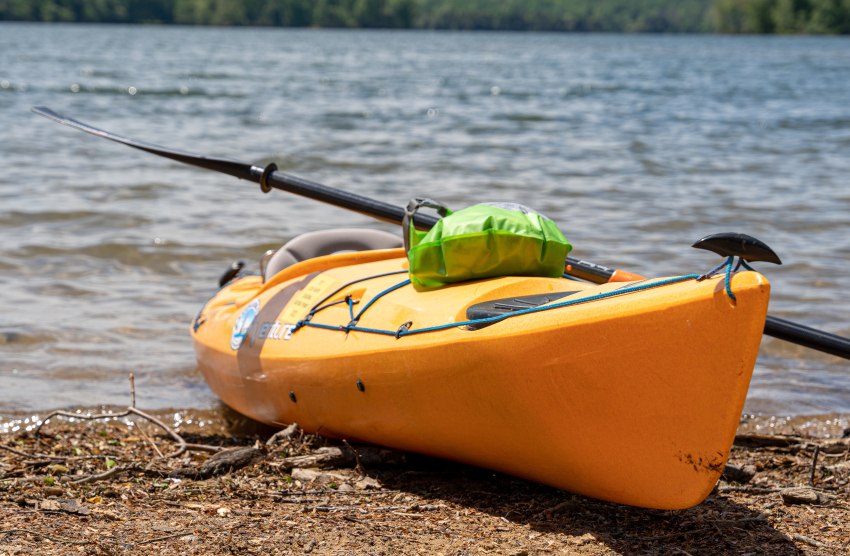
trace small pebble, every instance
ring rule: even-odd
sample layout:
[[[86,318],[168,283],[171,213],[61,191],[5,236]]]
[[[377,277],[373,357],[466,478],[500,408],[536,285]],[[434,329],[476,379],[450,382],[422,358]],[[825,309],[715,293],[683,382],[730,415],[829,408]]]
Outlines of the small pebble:
[[[722,476],[723,479],[730,482],[735,482],[741,484],[747,484],[756,475],[757,471],[756,467],[752,465],[746,465],[739,467],[731,464],[727,464],[724,469]]]
[[[381,485],[378,481],[374,479],[369,477],[365,477],[356,483],[356,488],[360,490],[375,489],[380,489]]]
[[[813,489],[805,487],[791,487],[780,490],[780,495],[783,501],[786,505],[805,504],[822,504],[828,501],[828,496]]]

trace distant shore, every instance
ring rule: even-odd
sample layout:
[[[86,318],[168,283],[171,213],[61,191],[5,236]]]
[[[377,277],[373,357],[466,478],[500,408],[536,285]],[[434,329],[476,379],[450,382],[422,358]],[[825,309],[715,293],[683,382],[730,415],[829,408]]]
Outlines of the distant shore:
[[[554,0],[543,3],[512,0],[495,4],[486,0],[263,0],[248,3],[235,0],[204,2],[197,0],[116,0],[112,2],[51,0],[40,2],[13,0],[0,4],[0,21],[23,21],[290,27],[534,31],[577,32],[658,33],[829,34],[850,34],[850,4],[825,0],[755,0],[748,2],[729,0]]]

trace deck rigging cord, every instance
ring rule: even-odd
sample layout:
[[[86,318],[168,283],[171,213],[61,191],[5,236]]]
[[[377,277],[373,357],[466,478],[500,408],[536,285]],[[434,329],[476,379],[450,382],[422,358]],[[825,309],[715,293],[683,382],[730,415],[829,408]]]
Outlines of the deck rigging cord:
[[[503,321],[510,318],[592,302],[700,278],[701,274],[691,274],[650,281],[646,281],[616,289],[584,297],[517,310],[489,317],[471,319],[419,328],[412,328],[413,323],[409,322],[404,323],[395,330],[359,326],[359,322],[366,311],[381,299],[393,292],[411,284],[410,280],[406,279],[382,290],[369,300],[363,308],[354,316],[353,307],[357,302],[349,296],[333,302],[325,302],[330,298],[356,283],[394,274],[406,273],[406,270],[357,279],[340,287],[332,294],[313,306],[305,317],[295,324],[293,334],[305,327],[311,327],[348,333],[352,331],[390,336],[398,338],[418,334],[444,330],[452,328],[469,327],[479,328],[483,326]],[[348,303],[351,320],[348,324],[335,325],[313,322],[313,317],[323,310],[342,303]]]

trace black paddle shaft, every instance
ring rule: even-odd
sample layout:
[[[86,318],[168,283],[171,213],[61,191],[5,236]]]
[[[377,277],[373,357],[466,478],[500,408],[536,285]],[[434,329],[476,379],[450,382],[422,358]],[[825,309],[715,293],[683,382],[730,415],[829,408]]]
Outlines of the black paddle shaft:
[[[270,165],[265,168],[229,159],[203,156],[124,137],[60,114],[47,107],[32,107],[33,112],[57,122],[84,132],[182,163],[215,171],[260,184],[263,191],[270,187],[360,213],[388,223],[401,224],[405,213],[403,208],[357,194],[334,188],[276,170],[276,166]],[[571,273],[576,277],[596,283],[606,283],[614,272],[609,268],[567,256],[566,263],[572,267]],[[418,212],[414,216],[415,228],[426,230],[434,226],[439,218]]]
[[[401,224],[406,211],[401,207],[376,200],[360,195],[327,186],[295,176],[268,168],[264,169],[254,166],[252,170],[252,176],[257,183],[261,183],[261,189],[265,190],[263,185],[305,197],[364,214],[388,223]],[[435,225],[438,218],[430,215],[417,213],[414,217],[415,227],[428,230]]]
[[[69,127],[150,153],[186,164],[215,171],[260,184],[264,193],[273,188],[323,202],[360,213],[388,223],[401,224],[405,213],[403,208],[357,194],[334,188],[276,170],[276,165],[272,164],[264,168],[234,160],[200,155],[124,137],[60,114],[47,107],[33,107],[33,112]],[[420,229],[430,229],[437,221],[436,217],[424,214],[415,214],[414,225]]]
[[[850,339],[813,328],[784,319],[768,315],[765,325],[764,334],[783,340],[850,360]]]
[[[101,129],[60,114],[46,107],[33,107],[33,112],[67,126],[153,154],[187,164],[223,173],[260,184],[262,191],[267,192],[271,187],[347,209],[390,223],[401,224],[405,213],[403,208],[353,193],[344,191],[281,172],[272,164],[264,168],[224,158],[208,157],[127,138]],[[768,335],[850,360],[850,339],[839,336],[768,315],[764,331]],[[567,257],[566,264],[572,267],[571,275],[596,283],[606,283],[613,275],[615,270],[586,261]],[[429,229],[438,221],[437,217],[416,213],[413,224],[419,229]]]

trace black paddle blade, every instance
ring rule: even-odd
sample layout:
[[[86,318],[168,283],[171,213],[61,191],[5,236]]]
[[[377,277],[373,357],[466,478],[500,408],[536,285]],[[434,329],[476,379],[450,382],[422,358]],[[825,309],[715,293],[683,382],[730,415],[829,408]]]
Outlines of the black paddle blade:
[[[765,243],[749,235],[740,233],[725,232],[706,236],[694,243],[692,247],[709,250],[725,257],[732,256],[738,257],[748,262],[761,261],[782,265],[781,261],[774,251]]]
[[[64,125],[122,144],[147,152],[183,163],[227,174],[238,178],[257,182],[257,177],[252,171],[252,165],[227,159],[208,157],[156,145],[124,137],[60,114],[47,107],[39,106],[32,108],[32,112]]]

